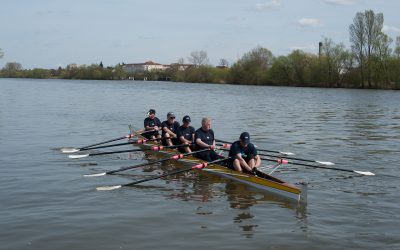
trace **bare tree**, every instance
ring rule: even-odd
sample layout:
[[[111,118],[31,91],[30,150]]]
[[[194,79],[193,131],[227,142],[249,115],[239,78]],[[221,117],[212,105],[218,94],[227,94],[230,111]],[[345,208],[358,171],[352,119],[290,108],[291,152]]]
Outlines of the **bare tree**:
[[[375,14],[372,10],[369,10],[364,12],[365,26],[366,45],[365,48],[367,75],[368,85],[371,89],[372,83],[372,72],[373,58],[376,53],[378,53],[377,49],[380,45],[380,42],[385,41],[382,38],[383,34],[382,31],[384,18],[382,13]]]
[[[398,58],[400,58],[400,36],[397,36],[396,39],[396,43],[394,53],[397,57]]]
[[[220,61],[219,66],[226,67],[230,66],[229,65],[229,62],[225,59],[224,58],[220,59]]]
[[[15,71],[22,70],[23,68],[21,64],[16,62],[10,62],[6,63],[6,64],[4,69],[10,71]]]
[[[189,62],[197,66],[200,66],[208,64],[209,60],[206,51],[201,50],[199,51],[195,51],[191,52],[190,57],[188,57]]]
[[[0,47],[0,57],[1,59],[4,55],[4,53]]]
[[[365,31],[364,14],[360,12],[358,12],[353,20],[353,24],[351,24],[349,28],[350,34],[351,49],[355,57],[357,62],[360,69],[361,83],[361,87],[364,88],[364,56],[365,58],[364,50],[366,42]]]

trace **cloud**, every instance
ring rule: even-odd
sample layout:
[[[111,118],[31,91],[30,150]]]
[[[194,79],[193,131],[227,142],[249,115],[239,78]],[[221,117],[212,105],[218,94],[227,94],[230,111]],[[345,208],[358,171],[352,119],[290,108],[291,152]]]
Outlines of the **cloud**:
[[[335,5],[352,5],[357,3],[359,1],[357,0],[324,0],[325,3]]]
[[[270,1],[266,3],[260,3],[256,4],[255,9],[258,11],[263,11],[272,9],[280,6],[281,5],[280,0],[274,0]]]
[[[400,28],[393,26],[384,25],[382,30],[385,32],[391,32],[400,33]]]
[[[317,19],[311,18],[303,18],[299,20],[298,19],[298,24],[302,25],[300,26],[309,27],[319,27],[323,26],[321,22]]]

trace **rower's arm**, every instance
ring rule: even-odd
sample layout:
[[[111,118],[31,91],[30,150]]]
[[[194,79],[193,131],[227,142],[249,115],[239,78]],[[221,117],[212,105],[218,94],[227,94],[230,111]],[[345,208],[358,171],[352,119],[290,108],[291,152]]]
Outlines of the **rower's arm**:
[[[209,145],[205,143],[199,138],[196,139],[196,144],[201,147],[204,148],[210,148],[210,145]]]
[[[190,144],[192,142],[184,138],[184,136],[180,136],[179,138],[182,143],[186,144]]]
[[[166,134],[167,132],[170,136],[175,137],[176,137],[176,134],[166,127],[163,128],[163,129]]]
[[[259,155],[256,155],[255,158],[256,164],[255,162],[255,167],[257,167],[258,168],[261,164],[261,159]]]

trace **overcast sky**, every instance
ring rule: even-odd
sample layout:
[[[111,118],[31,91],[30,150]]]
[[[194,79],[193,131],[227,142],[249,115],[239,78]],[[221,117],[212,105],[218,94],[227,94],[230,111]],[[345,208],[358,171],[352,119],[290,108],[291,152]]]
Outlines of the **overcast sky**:
[[[244,54],[259,45],[268,49],[275,55],[286,55],[295,49],[301,49],[307,52],[317,53],[319,41],[326,37],[337,43],[341,42],[349,46],[349,35],[348,28],[357,12],[362,12],[371,8],[375,13],[383,12],[385,20],[385,32],[393,39],[400,35],[400,0],[211,0],[49,0],[0,0],[0,47],[6,55],[0,60],[0,68],[8,62],[20,62],[24,68],[49,68],[64,67],[70,63],[89,64],[102,62],[106,66],[113,66],[120,62],[129,63],[137,63],[152,60],[159,63],[167,64],[175,62],[180,58],[187,59],[191,52],[197,50],[205,50],[212,64],[217,65],[222,57],[230,62],[234,62]]]

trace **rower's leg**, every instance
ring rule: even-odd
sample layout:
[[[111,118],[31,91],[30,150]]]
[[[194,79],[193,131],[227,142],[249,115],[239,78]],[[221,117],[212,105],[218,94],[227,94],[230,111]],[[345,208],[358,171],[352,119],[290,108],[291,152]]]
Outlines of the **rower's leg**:
[[[240,162],[238,159],[236,159],[233,161],[233,165],[236,171],[242,172],[242,170]]]
[[[252,159],[251,159],[247,162],[250,168],[253,169],[255,166],[255,161],[253,157]]]

